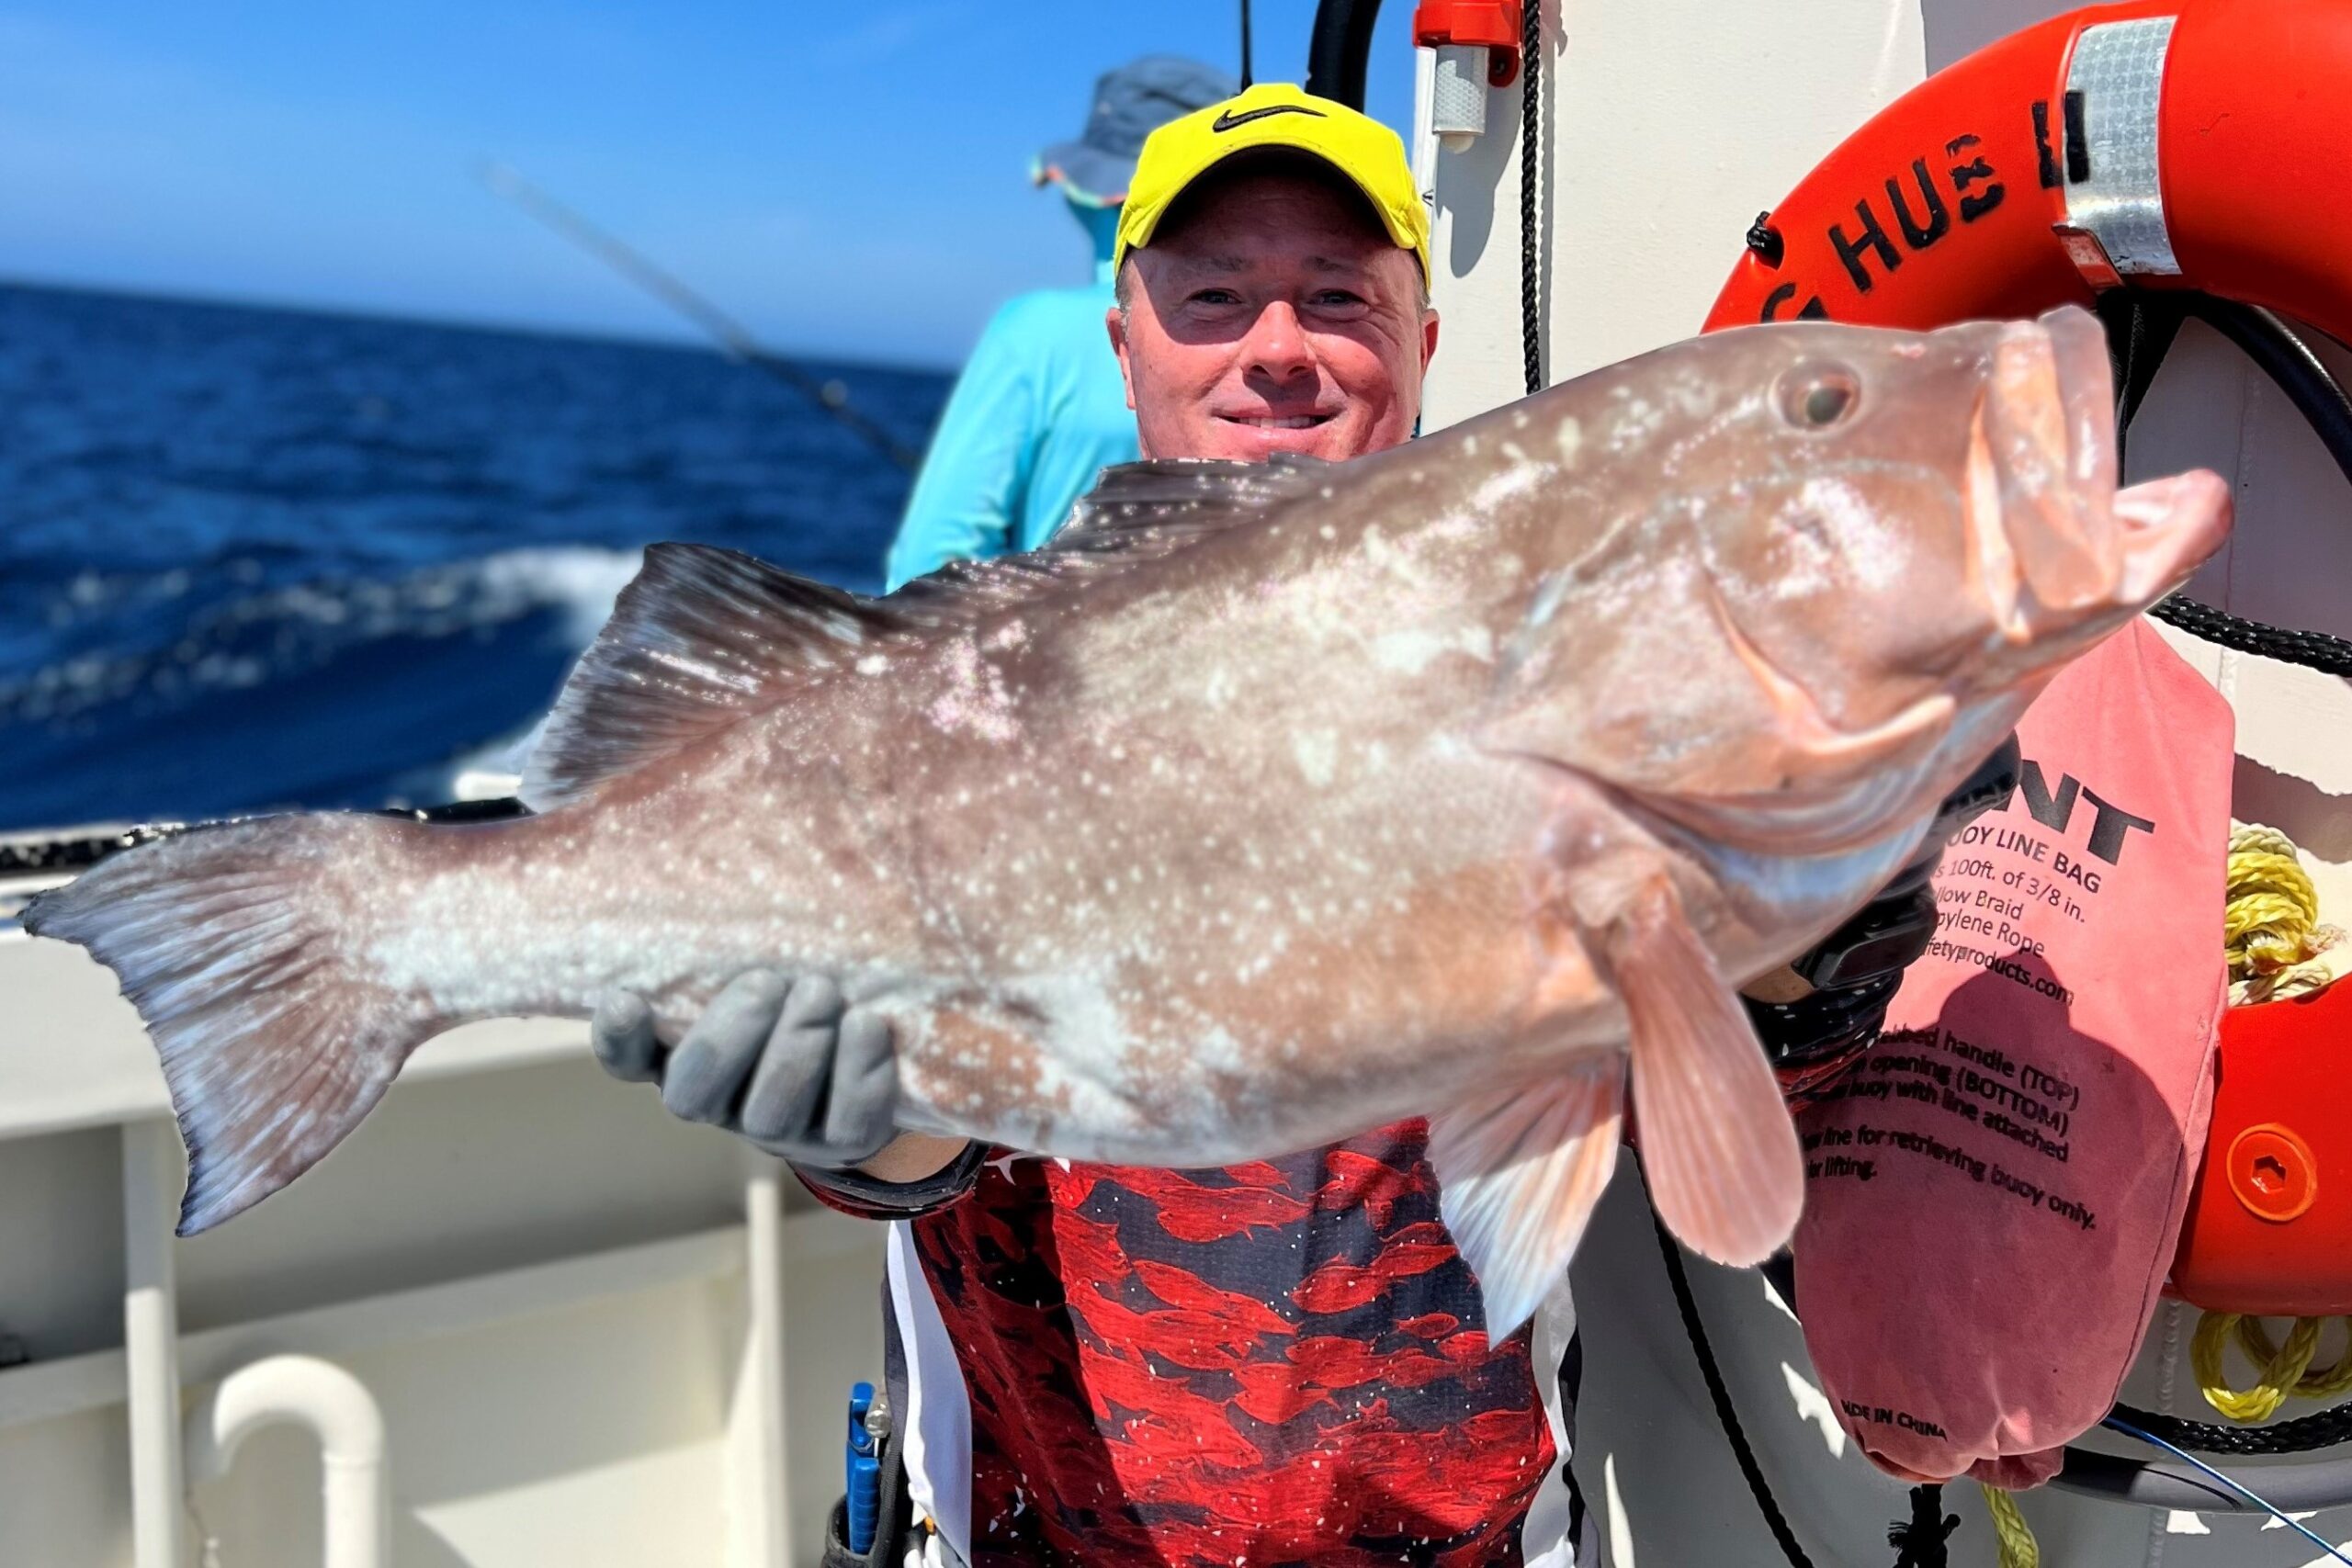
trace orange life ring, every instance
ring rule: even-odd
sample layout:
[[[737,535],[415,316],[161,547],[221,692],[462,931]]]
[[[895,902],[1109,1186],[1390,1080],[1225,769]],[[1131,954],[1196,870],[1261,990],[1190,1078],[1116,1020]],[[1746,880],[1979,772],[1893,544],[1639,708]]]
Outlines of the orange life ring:
[[[2277,311],[2352,342],[2352,4],[2343,0],[2132,0],[2082,9],[2019,31],[1935,73],[1880,112],[1823,161],[1760,223],[1707,319],[1706,330],[1802,315],[1920,330],[1970,318],[2029,316],[2065,303],[2091,304],[2096,287],[2183,288]]]

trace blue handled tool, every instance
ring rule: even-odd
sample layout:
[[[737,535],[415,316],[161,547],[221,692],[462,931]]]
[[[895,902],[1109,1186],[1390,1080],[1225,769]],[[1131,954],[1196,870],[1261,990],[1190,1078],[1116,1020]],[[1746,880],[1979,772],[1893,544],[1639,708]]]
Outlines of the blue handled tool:
[[[879,1453],[889,1427],[887,1400],[877,1399],[873,1384],[862,1381],[854,1384],[850,1395],[845,1455],[845,1483],[848,1547],[860,1556],[871,1550],[878,1521],[880,1481]]]

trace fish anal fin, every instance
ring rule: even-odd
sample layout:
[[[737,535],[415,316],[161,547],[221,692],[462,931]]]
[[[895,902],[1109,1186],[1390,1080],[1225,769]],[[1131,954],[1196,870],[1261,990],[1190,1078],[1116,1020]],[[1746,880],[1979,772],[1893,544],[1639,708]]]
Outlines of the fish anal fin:
[[[1631,1076],[1636,1145],[1653,1204],[1670,1231],[1695,1253],[1723,1264],[1743,1267],[1763,1262],[1786,1243],[1794,1230],[1804,1197],[1803,1160],[1795,1129],[1747,1014],[1690,925],[1666,875],[1661,873],[1638,887],[1606,932],[1609,962],[1631,1026]]]
[[[641,570],[619,596],[613,615],[574,670],[526,765],[521,798],[540,811],[579,798],[606,781],[690,746],[748,714],[768,708],[797,682],[837,666],[889,629],[889,618],[872,601],[788,573],[732,549],[665,542],[647,547]]]
[[[1438,1180],[1442,1218],[1483,1292],[1489,1342],[1498,1342],[1528,1320],[1564,1276],[1591,1214],[1614,1169],[1622,1115],[1624,1063],[1611,1053],[1532,1086],[1515,1086],[1442,1112],[1430,1119],[1429,1159]]]

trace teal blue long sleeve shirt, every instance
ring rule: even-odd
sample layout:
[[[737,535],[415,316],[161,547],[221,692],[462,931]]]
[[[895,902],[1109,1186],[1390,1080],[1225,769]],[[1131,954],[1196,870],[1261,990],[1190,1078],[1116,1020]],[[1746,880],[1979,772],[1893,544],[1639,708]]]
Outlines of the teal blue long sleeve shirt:
[[[1104,323],[1114,294],[1106,275],[1088,288],[1034,290],[1001,306],[970,355],[943,412],[886,563],[887,592],[956,559],[978,558],[1035,548],[1054,534],[1104,467],[1137,457],[1136,425]]]

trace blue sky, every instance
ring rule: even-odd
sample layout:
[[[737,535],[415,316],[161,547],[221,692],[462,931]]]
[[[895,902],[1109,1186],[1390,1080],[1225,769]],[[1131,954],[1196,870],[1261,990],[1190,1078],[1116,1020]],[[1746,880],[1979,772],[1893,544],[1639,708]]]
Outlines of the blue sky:
[[[1236,67],[1238,5],[1222,0],[1099,0],[1091,5],[979,0],[86,0],[9,8],[0,0],[0,277],[641,336],[691,335],[668,310],[484,188],[474,171],[498,158],[683,276],[780,348],[887,362],[954,366],[998,300],[1019,288],[1083,277],[1085,243],[1057,197],[1026,184],[1031,153],[1080,130],[1095,74],[1142,51],[1180,51]],[[1410,116],[1409,0],[1385,0],[1367,108],[1401,130]],[[1260,78],[1300,78],[1314,0],[1254,0]]]

